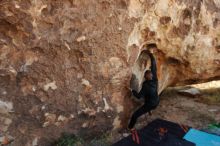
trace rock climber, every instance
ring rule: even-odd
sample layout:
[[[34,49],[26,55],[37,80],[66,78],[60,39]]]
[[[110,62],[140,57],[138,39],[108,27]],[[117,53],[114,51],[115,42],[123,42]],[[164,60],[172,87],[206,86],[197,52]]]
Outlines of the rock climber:
[[[133,113],[129,123],[128,128],[131,132],[133,138],[134,131],[136,134],[137,137],[137,132],[134,127],[134,126],[136,122],[139,117],[146,113],[150,113],[150,111],[154,109],[158,106],[159,102],[158,87],[157,69],[156,64],[155,57],[154,59],[153,53],[157,51],[157,47],[155,44],[151,44],[146,47],[145,47],[150,57],[151,63],[150,70],[146,70],[144,74],[145,81],[143,82],[142,87],[139,93],[137,91],[133,90],[132,89],[132,94],[138,99],[144,98],[144,104]],[[140,141],[137,139],[136,137],[136,141]],[[135,140],[135,137],[132,139]]]

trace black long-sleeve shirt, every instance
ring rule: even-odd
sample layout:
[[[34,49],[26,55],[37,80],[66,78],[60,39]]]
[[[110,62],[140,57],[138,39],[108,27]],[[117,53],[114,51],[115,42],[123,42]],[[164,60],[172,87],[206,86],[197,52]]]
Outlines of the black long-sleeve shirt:
[[[139,93],[134,90],[132,90],[133,95],[139,99],[141,98],[145,98],[145,102],[147,102],[147,103],[152,105],[153,106],[158,104],[159,103],[158,88],[158,84],[157,71],[156,62],[154,57],[153,54],[150,53],[149,55],[151,60],[151,70],[153,77],[152,75],[152,80],[146,80],[143,82],[142,87]]]

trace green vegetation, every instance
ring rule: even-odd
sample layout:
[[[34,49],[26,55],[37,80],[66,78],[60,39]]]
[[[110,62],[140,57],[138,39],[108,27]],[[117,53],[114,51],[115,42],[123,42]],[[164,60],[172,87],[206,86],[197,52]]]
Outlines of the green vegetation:
[[[204,94],[203,98],[205,102],[209,103],[210,104],[220,104],[220,88],[212,88],[208,89],[202,90],[202,94]]]
[[[55,141],[55,145],[52,146],[83,146],[83,140],[79,138],[74,135],[70,135],[64,134],[56,143]]]
[[[112,134],[105,134],[101,136],[101,137],[93,139],[89,144],[91,146],[110,146],[111,144],[112,138]]]
[[[213,128],[220,128],[220,123],[213,123],[215,124],[211,124],[207,127],[210,128],[212,129]]]
[[[94,138],[93,140],[89,141],[83,140],[83,139],[78,137],[74,135],[66,135],[68,134],[63,135],[60,139],[57,140],[59,141],[55,142],[56,143],[50,146],[89,146],[87,145],[92,146],[110,146],[111,144],[112,138],[112,134],[103,134],[102,136]]]

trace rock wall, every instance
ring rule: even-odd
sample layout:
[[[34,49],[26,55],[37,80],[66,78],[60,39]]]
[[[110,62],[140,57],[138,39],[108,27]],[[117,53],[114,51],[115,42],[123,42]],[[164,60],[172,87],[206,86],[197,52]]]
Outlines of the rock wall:
[[[143,44],[154,43],[158,46],[159,51],[156,55],[158,66],[158,73],[160,88],[160,92],[168,86],[173,86],[177,84],[188,84],[216,79],[220,77],[220,3],[216,0],[196,0],[192,1],[186,0],[151,0],[147,1],[139,0],[60,0],[27,0],[15,1],[1,0],[0,5],[0,100],[0,119],[1,135],[11,135],[14,139],[14,145],[21,146],[38,145],[42,146],[47,145],[59,137],[62,132],[75,133],[88,138],[92,135],[126,126],[128,118],[134,104],[130,97],[129,86],[132,78],[131,84],[134,88],[139,89],[142,81],[143,70],[142,63],[150,65],[147,56],[140,55],[143,50]]]

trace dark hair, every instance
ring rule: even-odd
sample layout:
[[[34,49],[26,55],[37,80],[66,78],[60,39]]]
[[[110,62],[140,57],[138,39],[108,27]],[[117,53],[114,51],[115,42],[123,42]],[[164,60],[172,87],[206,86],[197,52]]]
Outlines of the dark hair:
[[[144,74],[145,77],[146,75],[152,73],[151,70],[146,70]]]
[[[153,43],[151,44],[146,45],[147,47],[147,49],[153,48],[157,48],[157,45]]]

